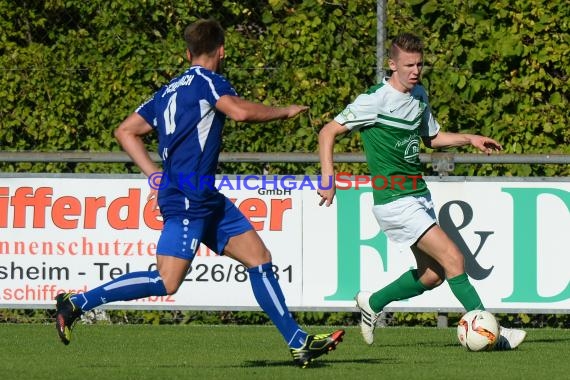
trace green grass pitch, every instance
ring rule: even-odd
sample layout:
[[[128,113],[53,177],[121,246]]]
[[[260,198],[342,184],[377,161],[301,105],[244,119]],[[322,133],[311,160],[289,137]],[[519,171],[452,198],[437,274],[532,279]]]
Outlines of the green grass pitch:
[[[276,329],[272,326],[142,325],[76,325],[70,346],[59,343],[54,325],[34,324],[0,324],[0,372],[2,379],[102,379],[106,380],[121,379],[350,379],[559,379],[570,378],[570,329],[529,329],[526,342],[514,351],[473,353],[465,351],[458,343],[454,329],[392,327],[376,329],[376,343],[369,347],[361,340],[358,327],[347,327],[344,341],[335,351],[316,360],[311,368],[301,369],[294,366],[287,348]],[[307,331],[314,333],[329,332],[337,327],[307,326]]]

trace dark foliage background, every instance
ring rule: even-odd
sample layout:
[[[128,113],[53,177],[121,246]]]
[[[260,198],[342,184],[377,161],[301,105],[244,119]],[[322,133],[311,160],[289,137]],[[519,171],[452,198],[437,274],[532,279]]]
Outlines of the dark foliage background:
[[[186,68],[182,31],[190,23],[201,17],[216,17],[227,31],[227,58],[224,71],[240,94],[248,99],[273,104],[296,103],[310,105],[310,113],[294,120],[263,125],[228,122],[224,143],[225,152],[316,152],[318,130],[354,98],[376,82],[376,1],[370,0],[91,0],[87,2],[62,0],[0,0],[0,150],[33,151],[116,151],[120,149],[112,136],[113,129],[159,86]],[[445,130],[479,133],[499,139],[507,153],[570,153],[570,114],[568,72],[570,65],[570,2],[562,0],[508,0],[484,1],[386,0],[388,40],[403,31],[412,31],[424,38],[426,67],[423,82],[431,96],[432,108]],[[183,323],[222,322],[267,323],[260,313],[236,313],[111,311],[107,317],[114,322]],[[132,165],[81,163],[0,163],[0,170],[22,172],[88,172],[121,173],[136,171]],[[531,165],[482,165],[456,167],[457,175],[566,176],[570,174],[568,166]],[[544,315],[531,317],[524,315],[502,315],[504,325],[568,327],[568,316]],[[301,323],[355,323],[353,313],[296,313]],[[0,310],[0,321],[50,320],[49,310]],[[283,163],[270,165],[269,172],[280,174],[316,174],[317,165]],[[434,313],[406,314],[394,313],[389,323],[435,325]],[[257,164],[225,164],[220,167],[221,174],[261,172]],[[361,151],[358,134],[343,138],[335,147],[342,152]],[[354,174],[366,170],[363,164],[342,164]],[[151,148],[157,143],[149,137]]]
[[[143,1],[93,0],[86,2],[59,0],[0,0],[0,149],[44,151],[112,151],[120,149],[112,136],[113,129],[157,88],[186,67],[182,34],[185,26],[200,17],[216,17],[227,31],[227,58],[224,71],[244,98],[272,104],[300,103],[311,106],[310,113],[291,121],[262,125],[228,122],[224,143],[225,152],[315,152],[318,130],[349,102],[376,81],[376,1],[372,0],[212,0],[147,0]],[[570,153],[568,68],[570,64],[570,4],[566,1],[528,0],[470,1],[386,0],[388,40],[403,31],[415,31],[426,43],[424,84],[430,93],[433,110],[446,130],[482,133],[500,140],[508,153]],[[0,163],[0,170],[46,172],[123,172],[135,169],[123,164]],[[568,166],[483,165],[458,167],[457,175],[569,175]],[[319,168],[312,164],[272,164],[269,170],[277,174],[315,174]],[[256,164],[223,164],[220,173],[260,172]],[[338,142],[337,151],[348,152],[361,150],[358,133]],[[366,171],[362,164],[352,164],[350,171]]]

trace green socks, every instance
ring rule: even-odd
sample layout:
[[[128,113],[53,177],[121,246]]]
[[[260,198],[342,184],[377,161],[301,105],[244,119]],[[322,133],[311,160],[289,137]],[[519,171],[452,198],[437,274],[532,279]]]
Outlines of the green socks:
[[[388,285],[377,292],[372,294],[369,301],[371,309],[378,314],[387,305],[391,302],[411,298],[420,294],[429,289],[418,279],[417,270],[413,269],[405,273],[393,282]],[[447,279],[449,285],[452,292],[467,311],[479,309],[484,310],[483,304],[477,292],[470,282],[466,272],[455,277]]]
[[[470,282],[466,273],[462,274],[452,278],[448,278],[447,281],[453,293],[467,311],[475,310],[477,309],[484,310],[484,307],[480,298],[477,292]]]
[[[373,311],[377,313],[381,311],[385,306],[391,302],[411,298],[421,294],[428,289],[419,281],[416,268],[405,273],[393,282],[388,285],[377,292],[371,295],[369,302]]]

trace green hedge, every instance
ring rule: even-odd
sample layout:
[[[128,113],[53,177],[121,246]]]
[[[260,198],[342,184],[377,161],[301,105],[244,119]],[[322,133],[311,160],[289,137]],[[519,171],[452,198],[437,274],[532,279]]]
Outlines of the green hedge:
[[[111,0],[69,1],[65,0],[25,1],[0,0],[0,103],[0,150],[71,151],[111,151],[120,150],[111,133],[118,123],[158,87],[185,68],[183,27],[200,17],[217,17],[227,31],[227,57],[225,71],[239,93],[248,99],[274,104],[297,103],[310,105],[310,113],[292,121],[258,125],[229,122],[223,146],[226,152],[315,152],[318,130],[359,93],[376,82],[376,2],[372,0],[247,0],[233,1]],[[403,31],[416,31],[426,42],[424,83],[431,95],[433,110],[446,130],[477,132],[498,138],[508,153],[570,153],[568,66],[570,5],[564,0],[477,1],[386,0],[388,39]],[[134,170],[131,166],[118,164],[0,164],[0,171],[124,172]],[[457,174],[491,175],[569,175],[567,166],[481,166],[460,168]],[[312,174],[318,171],[317,165],[271,164],[273,173]],[[361,151],[358,134],[340,140],[338,151]],[[225,164],[222,173],[260,171],[252,164]],[[364,171],[363,165],[351,165],[351,170]]]
[[[83,319],[83,323],[140,324],[221,324],[256,325],[272,324],[267,315],[261,312],[209,311],[184,311],[178,310],[162,311],[111,310],[105,311],[89,311]],[[503,327],[538,328],[544,327],[557,328],[570,328],[570,315],[556,314],[540,314],[536,315],[520,314],[509,314],[497,313],[495,315]],[[355,326],[360,323],[360,314],[349,312],[293,312],[294,318],[302,325]],[[25,309],[0,309],[0,323],[54,323],[55,310]],[[389,313],[380,321],[386,326],[415,326],[436,327],[438,323],[438,314],[434,312],[415,313],[405,312]],[[448,326],[456,326],[461,316],[459,313],[448,313]]]

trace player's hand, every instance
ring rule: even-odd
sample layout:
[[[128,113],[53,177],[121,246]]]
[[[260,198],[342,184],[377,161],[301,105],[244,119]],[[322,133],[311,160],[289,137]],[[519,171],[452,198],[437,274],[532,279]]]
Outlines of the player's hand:
[[[333,186],[333,188],[327,190],[321,189],[317,190],[317,193],[321,198],[319,202],[319,206],[322,206],[323,204],[327,207],[329,207],[333,202],[334,197],[335,197],[336,190]]]
[[[319,189],[318,187],[317,193],[321,198],[319,202],[319,206],[322,206],[324,204],[327,208],[332,204],[336,193],[336,187],[332,176],[322,176],[322,180],[319,184]]]
[[[287,107],[287,118],[292,118],[299,114],[300,113],[308,110],[310,108],[307,106],[295,105],[291,105]]]
[[[151,210],[158,210],[159,208],[157,198],[158,200],[158,190],[153,188],[152,187],[149,194],[147,197],[147,201],[151,202]]]
[[[495,151],[499,151],[502,150],[502,146],[495,140],[488,137],[475,135],[472,139],[471,144],[477,148],[481,151],[485,153],[490,154]]]

